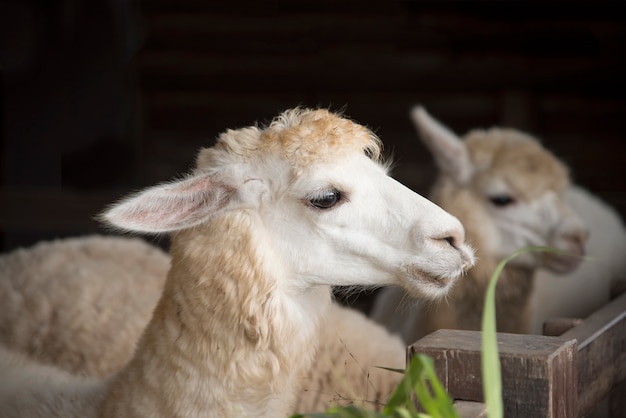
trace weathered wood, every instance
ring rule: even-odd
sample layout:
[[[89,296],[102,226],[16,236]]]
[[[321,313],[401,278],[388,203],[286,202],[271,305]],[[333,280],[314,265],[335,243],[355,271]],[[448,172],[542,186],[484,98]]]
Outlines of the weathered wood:
[[[543,335],[548,336],[559,336],[572,328],[581,324],[584,320],[577,318],[552,318],[543,323]]]
[[[575,340],[556,337],[498,333],[498,343],[502,372],[502,383],[505,415],[512,417],[574,417],[577,411],[577,348]],[[448,330],[439,330],[421,339],[408,348],[408,358],[417,353],[427,354],[433,358],[436,371],[445,388],[454,399],[484,402],[481,375],[481,333],[474,331]]]
[[[487,418],[486,408],[486,404],[481,402],[476,402],[459,400],[454,402],[454,406],[460,418]]]
[[[603,399],[610,395],[611,416],[623,417],[626,374],[626,292],[558,337],[526,335],[498,334],[498,339],[502,369],[504,406],[506,415],[516,417],[536,416],[557,417],[585,416]],[[480,332],[466,331],[440,330],[411,345],[408,350],[409,359],[414,353],[424,353],[434,358],[436,370],[446,389],[454,399],[483,402],[480,362]],[[555,321],[554,333],[558,327],[567,328],[578,320]],[[474,416],[469,411],[467,417]]]
[[[615,281],[612,285],[610,291],[610,296],[611,300],[617,299],[622,293],[626,293],[626,280],[615,280]],[[622,274],[626,274],[626,272],[622,272]]]
[[[626,380],[622,380],[621,382],[614,386],[610,394],[609,399],[609,418],[618,418],[623,417],[626,413]]]
[[[573,328],[561,336],[567,339],[576,339],[578,343],[578,389],[579,411],[578,416],[584,416],[602,399],[606,397],[613,386],[626,378],[626,292],[591,315],[578,326]]]

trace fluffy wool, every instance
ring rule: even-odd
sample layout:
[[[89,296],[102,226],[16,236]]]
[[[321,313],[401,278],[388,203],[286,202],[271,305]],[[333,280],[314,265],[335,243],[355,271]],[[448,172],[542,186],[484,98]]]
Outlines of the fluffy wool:
[[[20,352],[45,364],[56,365],[71,373],[95,377],[105,377],[120,370],[133,355],[137,339],[149,320],[162,290],[171,259],[164,251],[140,238],[105,236],[87,236],[44,242],[0,256],[0,295],[2,308],[0,312],[0,342],[6,347]]]
[[[116,373],[131,360],[136,344],[148,322],[160,295],[170,264],[170,254],[138,238],[95,235],[44,242],[0,256],[0,282],[7,287],[4,309],[0,318],[1,343],[33,360],[56,366],[72,374],[93,377],[104,377]],[[401,369],[405,367],[405,347],[399,337],[391,335],[381,326],[366,318],[362,313],[332,303],[326,316],[326,325],[320,328],[318,349],[312,366],[302,381],[303,390],[298,394],[294,412],[324,411],[330,406],[353,404],[376,408],[382,405],[399,382],[401,375],[378,367]],[[24,315],[26,305],[43,314],[35,321]],[[67,300],[65,289],[73,289],[81,294]],[[48,323],[45,334],[39,333],[40,324]],[[47,289],[46,293],[35,292],[34,288]],[[45,304],[49,310],[36,309],[41,304]],[[18,290],[17,284],[30,286]],[[64,317],[71,313],[71,320]],[[103,308],[113,314],[105,314]],[[79,300],[85,303],[69,302]]]
[[[392,335],[381,326],[368,319],[363,313],[334,303],[330,306],[327,316],[327,325],[320,327],[319,344],[313,366],[306,375],[294,411],[303,413],[324,411],[331,406],[340,406],[355,405],[370,409],[381,409],[404,376],[400,373],[388,370],[387,368],[404,370],[406,360],[406,347],[397,335]]]

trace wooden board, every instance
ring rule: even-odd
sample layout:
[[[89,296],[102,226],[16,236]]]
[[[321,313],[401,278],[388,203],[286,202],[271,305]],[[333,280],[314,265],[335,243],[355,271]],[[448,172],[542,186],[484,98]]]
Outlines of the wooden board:
[[[543,336],[506,334],[500,333],[498,339],[502,372],[502,380],[505,417],[572,417],[577,415],[577,346],[575,340]],[[439,330],[418,341],[408,348],[408,356],[418,353],[429,355],[434,359],[435,369],[445,388],[454,399],[480,402],[484,401],[482,388],[480,350],[481,332],[454,330]]]
[[[626,292],[591,315],[579,325],[562,334],[563,338],[570,339],[575,338],[578,342],[579,351],[578,360],[579,416],[585,416],[601,400],[620,382],[626,379]]]

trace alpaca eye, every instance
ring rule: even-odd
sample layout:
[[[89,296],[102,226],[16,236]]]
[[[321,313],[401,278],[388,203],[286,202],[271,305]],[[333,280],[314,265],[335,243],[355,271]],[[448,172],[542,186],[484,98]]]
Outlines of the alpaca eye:
[[[495,196],[489,197],[489,200],[494,206],[499,207],[504,207],[512,204],[516,201],[511,197],[506,195],[502,195],[500,196]]]
[[[336,205],[340,201],[342,196],[340,192],[335,189],[324,191],[308,199],[309,203],[314,207],[320,209],[329,209]]]

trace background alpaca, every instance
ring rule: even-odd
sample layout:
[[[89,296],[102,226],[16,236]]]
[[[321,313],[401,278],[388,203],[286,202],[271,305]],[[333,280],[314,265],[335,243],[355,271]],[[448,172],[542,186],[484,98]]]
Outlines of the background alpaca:
[[[468,240],[476,249],[478,263],[451,292],[447,300],[422,306],[416,306],[406,312],[402,309],[403,292],[397,289],[384,289],[372,309],[372,317],[395,332],[399,332],[408,344],[424,335],[440,328],[465,329],[480,329],[484,293],[490,276],[499,261],[514,251],[527,245],[552,246],[577,255],[583,255],[587,231],[565,200],[565,191],[570,184],[566,168],[533,138],[517,131],[493,128],[487,131],[472,131],[462,140],[427,114],[423,108],[415,107],[411,114],[424,142],[434,155],[440,174],[431,194],[432,200],[458,217],[465,224]],[[499,280],[497,291],[497,327],[500,332],[526,333],[530,326],[530,301],[534,271],[541,266],[560,272],[573,271],[580,263],[580,258],[540,253],[529,253],[516,258],[505,269]]]
[[[401,285],[414,294],[433,298],[445,294],[457,276],[474,262],[472,254],[463,242],[463,229],[456,219],[387,176],[384,167],[377,163],[380,143],[367,129],[325,111],[293,110],[284,113],[264,130],[254,127],[223,133],[215,147],[203,150],[197,159],[203,168],[184,180],[150,188],[112,207],[105,215],[106,221],[123,229],[144,232],[172,232],[172,265],[161,297],[131,362],[107,383],[100,413],[105,416],[135,415],[140,416],[282,416],[291,410],[300,378],[310,366],[317,340],[317,326],[330,300],[330,285]],[[5,375],[16,370],[10,365],[21,362],[3,358]],[[33,406],[32,400],[10,394],[11,401]],[[86,411],[76,411],[76,416],[88,416]]]

